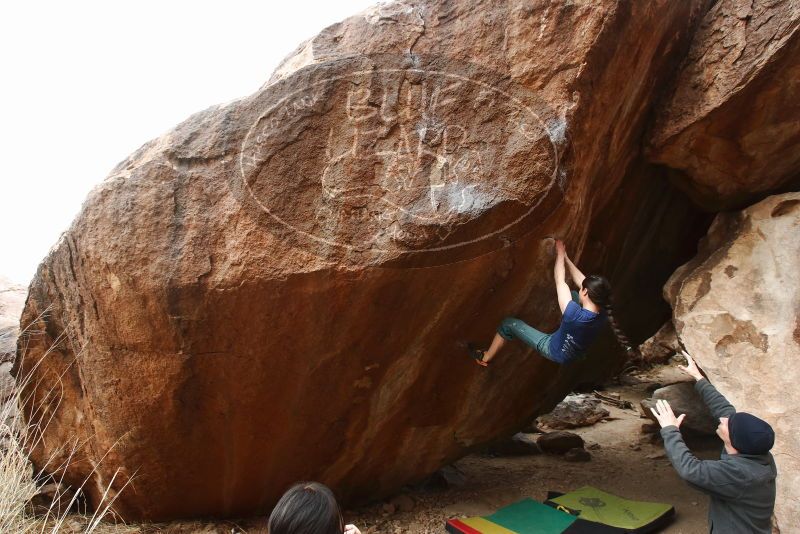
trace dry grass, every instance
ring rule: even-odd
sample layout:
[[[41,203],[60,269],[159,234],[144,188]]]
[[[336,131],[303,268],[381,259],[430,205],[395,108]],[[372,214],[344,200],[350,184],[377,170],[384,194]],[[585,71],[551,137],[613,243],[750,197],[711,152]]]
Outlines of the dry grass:
[[[102,524],[102,532],[132,532],[123,524],[117,525],[100,522],[105,518],[114,517],[113,508],[114,501],[125,486],[119,492],[110,491],[118,470],[106,486],[106,490],[96,511],[90,515],[69,514],[76,507],[82,488],[95,473],[90,473],[79,487],[68,493],[61,489],[57,489],[52,503],[44,509],[34,510],[30,503],[32,498],[37,494],[42,480],[58,484],[57,488],[63,488],[61,477],[82,444],[77,441],[63,444],[63,449],[53,452],[52,459],[36,472],[26,453],[40,445],[63,397],[61,379],[44,391],[40,383],[28,389],[36,368],[63,339],[57,339],[27,377],[19,377],[9,395],[0,400],[0,532],[25,534],[66,532],[75,533],[99,532]],[[26,423],[21,415],[23,405],[32,399],[24,398],[25,390],[44,397],[36,405],[54,406],[49,416],[42,417],[42,413],[33,413],[29,419],[33,424]],[[29,327],[19,335],[24,340],[34,333]],[[58,464],[55,458],[67,458]],[[48,477],[46,473],[62,474]],[[80,357],[80,351],[76,351],[76,359]]]

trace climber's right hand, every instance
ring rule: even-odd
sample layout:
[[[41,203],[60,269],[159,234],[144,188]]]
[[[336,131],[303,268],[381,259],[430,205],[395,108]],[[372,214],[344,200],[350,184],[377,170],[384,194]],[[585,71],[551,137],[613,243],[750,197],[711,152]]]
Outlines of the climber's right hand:
[[[556,243],[556,251],[559,256],[566,256],[566,251],[564,243],[562,240],[556,240],[555,245]]]

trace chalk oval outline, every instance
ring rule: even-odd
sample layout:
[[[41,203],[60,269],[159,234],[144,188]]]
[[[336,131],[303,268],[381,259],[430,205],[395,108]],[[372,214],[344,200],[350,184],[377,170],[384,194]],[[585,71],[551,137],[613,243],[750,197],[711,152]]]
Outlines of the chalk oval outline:
[[[374,75],[384,73],[402,73],[407,72],[424,75],[429,74],[453,78],[469,83],[481,86],[507,97],[532,116],[541,126],[552,146],[554,166],[550,181],[527,211],[514,220],[502,227],[479,237],[447,245],[410,250],[388,249],[371,247],[367,252],[411,254],[449,250],[480,242],[508,230],[530,215],[543,201],[556,183],[560,161],[558,147],[545,123],[538,114],[516,97],[487,83],[449,72],[408,67],[410,68],[388,68],[360,70],[344,75],[329,77],[314,82],[285,96],[262,113],[252,124],[242,142],[239,160],[239,172],[244,185],[250,196],[265,212],[284,226],[313,240],[330,245],[345,248],[351,251],[358,251],[358,248],[350,244],[334,241],[297,228],[269,210],[256,195],[248,183],[244,167],[245,149],[251,136],[259,123],[287,101],[292,99],[295,95],[309,91],[313,87],[326,83],[335,82],[354,76],[363,75]]]

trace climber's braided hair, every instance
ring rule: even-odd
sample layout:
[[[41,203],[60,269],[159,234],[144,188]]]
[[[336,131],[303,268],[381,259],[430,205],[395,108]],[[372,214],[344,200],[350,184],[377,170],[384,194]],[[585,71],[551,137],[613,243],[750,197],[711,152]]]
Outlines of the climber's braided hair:
[[[629,353],[635,352],[630,341],[618,325],[613,314],[612,296],[611,285],[605,277],[598,275],[589,275],[583,280],[582,287],[586,289],[590,299],[605,312],[619,344]]]
[[[342,534],[344,526],[339,506],[331,490],[323,484],[316,482],[302,482],[291,487],[281,498],[275,506],[268,520],[268,534]]]

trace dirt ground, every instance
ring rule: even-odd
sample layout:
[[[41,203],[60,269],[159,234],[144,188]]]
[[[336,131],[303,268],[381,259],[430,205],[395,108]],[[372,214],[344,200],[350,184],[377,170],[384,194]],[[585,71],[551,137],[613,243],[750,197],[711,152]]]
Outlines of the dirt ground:
[[[707,532],[708,498],[689,487],[679,478],[664,456],[662,444],[640,443],[641,425],[648,421],[639,417],[638,401],[648,396],[645,383],[639,386],[612,387],[607,389],[634,403],[634,409],[623,410],[612,406],[606,406],[614,419],[573,431],[583,437],[592,455],[592,461],[584,463],[572,463],[550,455],[496,458],[474,454],[461,460],[455,465],[467,476],[463,486],[440,491],[406,493],[416,502],[413,511],[387,515],[380,505],[357,511],[345,519],[358,525],[364,533],[442,533],[445,519],[464,516],[485,515],[525,497],[543,501],[549,490],[564,492],[589,485],[626,498],[671,503],[676,509],[675,522],[661,532],[673,534],[694,534]],[[722,443],[715,438],[689,442],[700,458],[718,458]],[[673,377],[680,379],[670,368],[653,378],[663,383]]]
[[[632,401],[634,409],[622,409],[606,405],[612,419],[573,431],[583,437],[592,455],[591,462],[571,463],[551,454],[519,457],[494,457],[486,455],[472,455],[459,460],[455,465],[464,475],[464,482],[459,486],[433,490],[409,490],[402,493],[414,502],[411,510],[388,512],[384,502],[358,509],[345,511],[345,520],[356,524],[364,534],[427,533],[443,533],[445,521],[449,518],[489,514],[501,507],[527,497],[542,501],[550,490],[563,492],[589,485],[626,498],[671,503],[676,509],[675,521],[661,532],[672,534],[697,534],[707,532],[707,497],[689,487],[678,477],[665,457],[661,444],[641,443],[641,425],[649,421],[641,418],[638,409],[638,401],[649,395],[647,388],[648,382],[668,383],[685,379],[677,369],[666,367],[643,376],[646,381],[638,385],[610,386],[605,391],[619,393],[622,399]],[[266,518],[253,518],[248,520],[217,522],[187,522],[153,525],[106,526],[96,530],[101,533],[184,534],[193,533],[266,534]],[[702,458],[718,458],[722,443],[714,438],[689,442],[692,449]]]

